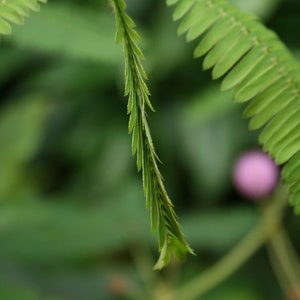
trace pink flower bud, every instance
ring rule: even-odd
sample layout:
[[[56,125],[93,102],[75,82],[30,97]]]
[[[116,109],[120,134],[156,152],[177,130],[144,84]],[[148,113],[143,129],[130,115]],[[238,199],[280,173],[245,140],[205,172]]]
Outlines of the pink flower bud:
[[[272,193],[276,186],[279,179],[279,168],[275,164],[273,160],[265,153],[261,151],[251,151],[242,155],[237,161],[234,170],[233,176],[234,184],[238,191],[243,195],[249,198],[256,199],[260,199],[264,197],[268,196]]]

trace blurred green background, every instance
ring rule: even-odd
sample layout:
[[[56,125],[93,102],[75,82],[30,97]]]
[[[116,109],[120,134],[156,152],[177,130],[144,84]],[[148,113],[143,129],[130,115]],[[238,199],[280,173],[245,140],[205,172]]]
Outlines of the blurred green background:
[[[135,20],[142,38],[141,46],[146,56],[145,66],[150,77],[149,84],[156,113],[149,113],[149,121],[157,151],[163,163],[161,169],[187,239],[198,255],[188,258],[185,264],[173,264],[161,273],[151,271],[157,255],[156,238],[150,234],[149,217],[145,207],[140,174],[136,172],[135,158],[131,157],[130,140],[127,131],[126,100],[123,96],[123,71],[122,48],[114,44],[114,17],[106,1],[52,0],[38,13],[33,13],[22,27],[13,26],[13,35],[1,38],[0,50],[0,300],[26,300],[41,299],[52,300],[147,299],[147,292],[179,285],[208,267],[230,249],[258,221],[255,206],[236,194],[231,181],[232,168],[237,157],[246,150],[258,147],[257,140],[258,132],[248,132],[247,121],[242,118],[243,105],[233,104],[230,93],[220,93],[218,83],[212,83],[209,72],[202,72],[201,60],[193,60],[192,55],[195,44],[186,44],[185,39],[176,35],[177,25],[171,20],[172,10],[159,0],[128,0],[128,12]],[[240,271],[201,299],[209,300],[240,299],[246,300],[283,299],[265,250],[261,249]],[[259,15],[267,25],[277,31],[295,55],[300,57],[300,2],[296,0],[233,0],[236,4]],[[300,222],[289,209],[286,222],[296,248],[300,250],[299,234]]]

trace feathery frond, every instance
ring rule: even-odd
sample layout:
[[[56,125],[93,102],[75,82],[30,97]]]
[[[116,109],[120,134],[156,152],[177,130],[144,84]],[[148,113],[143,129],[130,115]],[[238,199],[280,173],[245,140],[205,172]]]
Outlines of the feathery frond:
[[[110,0],[114,10],[116,21],[116,42],[123,41],[124,54],[125,58],[125,96],[128,96],[128,102],[127,111],[129,115],[129,131],[132,135],[132,154],[137,156],[137,169],[142,171],[143,185],[144,192],[146,199],[146,206],[150,212],[151,226],[152,232],[157,232],[160,257],[153,269],[160,269],[167,265],[170,259],[171,252],[181,259],[185,258],[186,253],[193,253],[192,249],[187,244],[182,233],[171,201],[168,196],[164,186],[163,179],[158,167],[159,160],[155,151],[146,117],[146,107],[154,110],[149,99],[150,94],[146,84],[147,76],[141,62],[145,58],[137,44],[140,38],[134,28],[135,26],[134,21],[126,14],[126,5],[124,0]]]
[[[18,25],[24,25],[24,19],[29,16],[31,10],[34,11],[39,11],[40,7],[39,2],[44,3],[48,0],[0,0],[0,35],[4,35],[11,34],[12,31],[10,23],[14,23]]]
[[[258,141],[263,145],[263,149],[268,152],[275,160],[277,164],[285,164],[282,173],[283,180],[290,185],[291,202],[295,207],[296,213],[300,213],[300,98],[300,69],[298,64],[275,33],[264,27],[256,17],[242,11],[225,0],[167,0],[168,5],[177,4],[173,16],[175,20],[182,19],[178,30],[179,34],[186,33],[188,42],[202,36],[202,38],[194,53],[195,57],[205,56],[203,64],[204,69],[212,68],[212,75],[213,79],[224,77],[221,86],[222,90],[233,89],[233,97],[236,102],[243,102],[250,101],[244,113],[245,117],[251,117],[250,129],[257,129],[264,126]]]

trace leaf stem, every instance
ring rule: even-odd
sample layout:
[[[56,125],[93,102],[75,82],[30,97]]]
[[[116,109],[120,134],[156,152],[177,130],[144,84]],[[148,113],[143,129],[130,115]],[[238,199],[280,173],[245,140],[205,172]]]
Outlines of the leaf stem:
[[[281,286],[283,291],[289,299],[300,300],[300,266],[299,261],[292,244],[285,230],[282,226],[279,226],[277,231],[270,237],[268,244],[267,243],[270,258],[276,275]]]
[[[195,299],[209,291],[231,275],[251,257],[274,233],[277,229],[282,219],[283,209],[286,205],[287,201],[285,189],[279,189],[270,203],[264,207],[261,218],[258,224],[227,254],[218,262],[213,266],[189,282],[178,288],[177,290],[173,291],[173,295],[170,299],[178,300],[182,299],[189,300]]]

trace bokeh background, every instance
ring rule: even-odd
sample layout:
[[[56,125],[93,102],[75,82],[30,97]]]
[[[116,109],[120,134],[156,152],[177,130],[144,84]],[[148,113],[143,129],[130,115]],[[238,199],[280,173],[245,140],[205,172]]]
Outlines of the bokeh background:
[[[187,239],[198,254],[182,264],[174,263],[161,273],[151,271],[158,256],[156,240],[150,233],[149,217],[145,207],[140,175],[136,171],[135,158],[131,157],[131,147],[127,127],[126,100],[123,96],[123,71],[122,48],[114,43],[114,18],[106,0],[52,0],[38,13],[32,13],[24,27],[13,26],[13,35],[1,38],[0,56],[0,300],[70,300],[147,299],[147,291],[157,291],[177,286],[198,274],[232,248],[257,221],[258,215],[254,204],[238,195],[232,184],[232,169],[237,156],[250,149],[257,148],[257,132],[248,132],[247,121],[242,118],[243,106],[232,103],[230,93],[220,93],[218,83],[212,83],[209,72],[202,72],[201,59],[194,60],[192,55],[195,44],[187,44],[183,37],[177,38],[177,25],[172,21],[172,10],[159,0],[128,0],[128,11],[137,23],[142,40],[140,44],[146,56],[145,66],[149,75],[149,84],[156,113],[149,113],[149,121],[157,151],[163,163],[161,168],[169,194],[173,200]],[[266,250],[262,249],[234,275],[201,299],[209,300],[230,299],[256,300],[265,299],[284,299],[269,262]],[[269,27],[274,29],[295,55],[299,57],[300,2],[296,0],[234,0],[236,4],[259,15]],[[289,208],[285,222],[296,248],[300,249],[299,233],[300,221]]]

